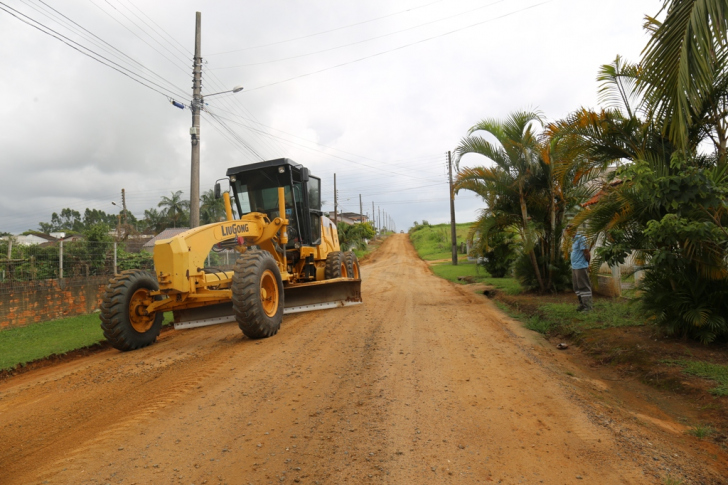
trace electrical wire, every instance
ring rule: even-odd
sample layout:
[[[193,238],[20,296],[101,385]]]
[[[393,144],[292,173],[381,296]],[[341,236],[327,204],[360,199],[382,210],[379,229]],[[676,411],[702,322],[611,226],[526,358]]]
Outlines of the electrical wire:
[[[138,83],[166,97],[174,96],[168,89],[128,69],[92,50],[80,44],[37,21],[0,1],[0,9],[24,23],[47,35],[56,39],[84,55],[128,77]],[[155,90],[150,84],[159,88]],[[146,83],[139,80],[137,77],[143,79]],[[159,89],[163,90],[168,92],[159,91]],[[27,20],[19,16],[27,18]]]
[[[279,138],[285,143],[299,146],[305,149],[322,153],[330,157],[345,161],[357,165],[363,166],[375,170],[391,174],[413,178],[416,179],[427,180],[421,177],[416,177],[410,174],[402,173],[377,167],[371,165],[328,153],[305,146],[305,145],[281,138],[267,132],[253,128],[231,119],[218,116],[219,118],[230,122],[236,124],[245,126],[251,130],[257,131],[271,137]],[[332,148],[327,146],[316,144],[328,148]]]
[[[302,74],[278,81],[273,82],[252,88],[246,90],[249,92],[288,82],[305,77],[317,74],[366,60],[403,49],[432,40],[456,33],[465,30],[488,23],[520,13],[527,10],[533,9],[551,2],[555,0],[545,0],[545,1],[496,17],[443,33],[390,49],[328,67],[307,73]]]
[[[114,57],[121,62],[127,62],[131,65],[135,65],[164,82],[176,90],[184,92],[181,88],[149,68],[92,32],[58,10],[49,5],[43,0],[34,0],[52,12],[47,12],[42,10],[24,0],[20,1],[36,11],[60,24],[83,39],[91,43]]]
[[[313,37],[340,30],[369,23],[401,14],[427,7],[442,1],[443,0],[437,0],[427,4],[396,12],[382,16],[367,20],[343,26],[328,30],[302,36],[266,44],[228,51],[220,52],[207,55],[208,57],[238,52],[272,46],[295,41]]]
[[[396,31],[357,41],[308,53],[291,56],[284,58],[232,66],[221,67],[215,69],[229,69],[262,65],[296,59],[341,49],[348,47],[365,43],[423,27],[429,25],[441,22],[477,11],[503,2],[506,0],[498,0],[492,3],[474,8],[457,14],[427,22]]]
[[[100,6],[93,0],[89,0],[92,4],[111,18],[152,49],[178,69],[186,74],[190,73],[181,67],[174,61],[170,59],[135,32]],[[146,34],[146,31],[138,26],[138,25],[121,12],[107,0],[103,0],[112,8],[136,27]],[[186,66],[187,59],[183,59],[181,64]],[[151,40],[156,40],[150,36]],[[181,59],[177,58],[178,62]]]
[[[215,114],[208,110],[204,110],[208,115],[225,129],[233,138],[258,159],[264,162],[264,158],[253,148],[226,124],[224,120]]]

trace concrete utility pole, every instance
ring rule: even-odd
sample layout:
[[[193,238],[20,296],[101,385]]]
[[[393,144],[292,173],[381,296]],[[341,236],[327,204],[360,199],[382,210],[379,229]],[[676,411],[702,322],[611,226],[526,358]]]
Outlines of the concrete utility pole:
[[[127,211],[127,209],[125,197],[125,190],[123,187],[121,190],[122,207],[123,209],[124,220],[124,224],[128,224]]]
[[[201,12],[196,12],[195,47],[193,70],[193,100],[191,105],[192,117],[192,126],[190,130],[192,150],[191,153],[191,177],[190,200],[190,227],[193,228],[199,226],[199,203],[200,197],[199,193],[200,181],[200,111],[202,102],[201,97],[201,68],[202,64],[201,53]]]
[[[363,223],[363,210],[361,194],[359,194],[360,206],[360,223]]]
[[[381,211],[381,207],[378,207],[378,224],[380,231],[382,228]]]
[[[372,202],[372,223],[375,230],[376,232],[376,222],[375,217],[376,219],[375,205],[373,201]]]
[[[449,184],[450,192],[450,203],[451,225],[452,256],[452,265],[458,265],[457,256],[457,243],[456,228],[455,217],[454,194],[453,188],[452,169],[452,162],[451,153],[452,152],[448,151]]]
[[[336,175],[334,172],[334,220],[335,226],[337,223],[337,216],[338,206],[337,199],[336,179]]]

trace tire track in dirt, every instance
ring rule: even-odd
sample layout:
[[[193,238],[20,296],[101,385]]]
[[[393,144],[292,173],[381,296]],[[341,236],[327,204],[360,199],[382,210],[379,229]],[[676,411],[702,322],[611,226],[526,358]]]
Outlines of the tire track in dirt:
[[[286,317],[280,333],[271,339],[253,341],[243,338],[235,323],[170,333],[154,346],[125,354],[110,350],[81,360],[18,376],[0,384],[0,471],[3,484],[54,483],[457,483],[658,483],[620,449],[610,430],[595,424],[560,376],[539,360],[519,336],[510,331],[499,312],[480,297],[432,276],[427,265],[418,259],[405,235],[389,237],[369,262],[362,266],[364,305]]]

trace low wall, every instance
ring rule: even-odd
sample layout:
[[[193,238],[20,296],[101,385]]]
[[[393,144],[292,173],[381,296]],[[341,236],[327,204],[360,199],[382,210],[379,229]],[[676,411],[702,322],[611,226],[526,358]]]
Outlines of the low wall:
[[[91,277],[80,277],[22,282],[10,282],[0,283],[0,329],[4,329],[24,326],[34,323],[60,318],[90,313],[99,308],[105,285],[109,282],[109,276],[93,276]]]

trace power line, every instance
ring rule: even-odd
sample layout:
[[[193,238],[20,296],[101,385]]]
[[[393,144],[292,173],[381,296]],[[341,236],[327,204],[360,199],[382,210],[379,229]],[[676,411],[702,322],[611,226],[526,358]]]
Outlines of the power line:
[[[361,155],[336,148],[318,143],[314,141],[303,138],[280,129],[274,128],[259,122],[251,120],[224,109],[210,105],[212,107],[219,110],[239,117],[247,121],[249,121],[270,129],[280,132],[292,137],[318,146],[361,158],[375,162],[381,162],[383,161],[374,159]],[[257,130],[244,124],[239,122],[236,124],[240,124],[251,130],[257,131],[271,137],[295,144],[284,139],[276,136],[263,130]],[[406,160],[395,160],[386,163],[391,163],[401,161],[408,161]],[[439,156],[437,157],[428,157],[432,159],[442,158]],[[310,149],[316,151],[326,154],[327,153],[309,148]],[[308,148],[297,143],[296,145]],[[232,120],[228,120],[234,123],[236,122]]]
[[[241,145],[251,153],[257,158],[263,161],[265,160],[262,156],[243,139],[226,124],[223,119],[208,110],[203,110],[212,117],[212,119],[218,123]]]
[[[342,45],[308,53],[273,60],[216,68],[217,69],[229,69],[261,65],[285,61],[309,56],[332,51],[355,45],[366,43],[375,40],[405,32],[436,23],[440,22],[471,13],[475,11],[490,7],[506,0],[498,0],[492,3],[474,8],[457,14],[427,22],[403,29],[362,40]]]
[[[545,1],[496,17],[443,33],[390,49],[349,61],[325,68],[267,84],[262,85],[257,87],[248,89],[248,92],[288,82],[297,79],[317,74],[355,63],[366,60],[409,47],[452,34],[514,15],[521,12],[538,7],[551,2],[555,0],[545,0]]]
[[[293,38],[257,46],[253,46],[239,49],[211,54],[206,55],[209,56],[207,57],[244,51],[277,45],[313,37],[340,30],[372,22],[419,9],[427,7],[442,1],[443,0],[436,0],[436,1],[420,6],[396,12],[371,19],[347,25],[324,31]]]
[[[417,179],[426,180],[420,177],[416,177],[411,175],[397,172],[377,167],[335,155],[326,153],[300,144],[292,141],[283,139],[281,138],[284,142],[300,146],[305,149],[306,149],[323,153],[330,157],[336,158],[353,164],[363,166],[375,170],[396,175]],[[240,125],[246,126],[249,129],[254,130],[256,129],[247,126],[239,122],[218,116],[221,119]],[[272,137],[276,136],[260,131]]]
[[[170,97],[171,93],[168,89],[122,66],[115,62],[59,33],[54,30],[11,7],[0,1],[0,9],[24,23],[57,40],[86,56],[128,77],[138,83],[166,97]],[[167,94],[149,85],[150,84],[161,89],[167,91]],[[141,78],[149,84],[143,82],[135,77]],[[25,17],[31,21],[26,20],[20,16]],[[9,10],[17,12],[17,15]],[[102,59],[108,62],[104,62],[100,59]],[[32,22],[39,25],[34,25]]]
[[[173,88],[182,92],[184,91],[170,81],[144,65],[103,39],[58,10],[49,5],[42,0],[35,0],[53,13],[46,12],[39,9],[25,0],[21,0],[26,5],[50,19],[55,21],[80,37],[90,42],[95,46],[103,50],[116,58],[122,62],[127,62],[126,59],[166,83]]]
[[[135,32],[107,11],[98,5],[94,0],[90,0],[92,4],[111,18],[152,49],[172,64],[172,65],[186,74],[188,74],[188,72],[157,49]],[[143,32],[146,33],[144,29],[139,27],[138,25],[121,12],[107,0],[105,0],[108,5],[125,18],[132,24]],[[185,59],[182,60],[183,65],[189,60]],[[155,42],[159,43],[158,41],[150,36]],[[178,62],[181,59],[177,58]]]

